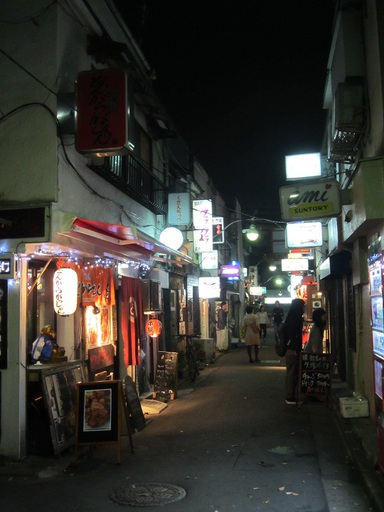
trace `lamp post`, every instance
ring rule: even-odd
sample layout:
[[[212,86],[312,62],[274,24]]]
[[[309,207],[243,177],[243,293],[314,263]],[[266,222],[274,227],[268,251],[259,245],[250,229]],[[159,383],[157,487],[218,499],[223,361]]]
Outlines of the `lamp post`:
[[[242,229],[242,233],[246,235],[247,239],[250,241],[255,241],[259,238],[259,234],[254,223],[252,222],[251,221],[250,227],[245,229]],[[226,226],[225,225],[224,231],[234,224],[237,223],[242,222],[242,218],[237,220],[233,221]]]

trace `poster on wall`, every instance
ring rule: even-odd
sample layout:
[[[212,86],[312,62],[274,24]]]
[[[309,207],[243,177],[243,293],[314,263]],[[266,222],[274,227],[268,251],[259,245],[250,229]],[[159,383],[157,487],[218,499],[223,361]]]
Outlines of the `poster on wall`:
[[[374,354],[382,358],[384,358],[384,333],[382,332],[377,331],[373,330],[372,332],[373,344],[373,350]]]
[[[382,331],[384,326],[383,323],[383,300],[381,296],[380,296],[371,297],[371,309],[372,327],[375,329]]]
[[[375,391],[376,395],[381,399],[383,399],[383,366],[381,362],[376,360],[374,362],[374,373]]]
[[[380,261],[378,261],[370,266],[369,269],[370,295],[381,295],[381,266]]]

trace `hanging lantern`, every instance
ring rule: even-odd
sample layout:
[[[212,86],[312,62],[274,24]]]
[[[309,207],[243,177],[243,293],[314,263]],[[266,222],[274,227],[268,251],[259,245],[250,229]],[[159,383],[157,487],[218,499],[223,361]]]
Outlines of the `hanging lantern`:
[[[53,294],[54,292],[54,309],[56,313],[62,316],[67,316],[73,314],[77,307],[77,298],[78,280],[76,272],[72,269],[68,268],[61,268],[55,272],[53,281],[54,287]]]
[[[151,337],[156,338],[161,334],[162,328],[162,323],[156,318],[149,318],[147,322],[146,323],[145,328],[147,335]]]

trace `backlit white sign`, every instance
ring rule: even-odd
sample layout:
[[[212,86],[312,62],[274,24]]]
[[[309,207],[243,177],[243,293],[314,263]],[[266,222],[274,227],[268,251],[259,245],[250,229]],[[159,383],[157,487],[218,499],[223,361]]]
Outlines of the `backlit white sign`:
[[[281,262],[281,267],[282,271],[292,272],[297,271],[307,271],[309,267],[309,260],[306,258],[302,258],[300,259],[282,259]]]
[[[218,251],[216,250],[211,250],[213,251],[205,252],[201,253],[201,261],[200,266],[202,269],[209,270],[213,270],[218,269]]]
[[[321,246],[323,242],[322,231],[322,222],[302,222],[300,223],[288,223],[286,227],[286,246],[289,248],[304,248],[317,247]]]
[[[203,299],[216,298],[220,297],[220,277],[199,277],[199,297]]]
[[[307,154],[289,155],[285,157],[286,177],[287,180],[293,180],[309,178],[315,178],[321,176],[321,158],[320,153],[309,153]]]
[[[193,200],[193,219],[194,229],[198,230],[199,229],[208,229],[208,227],[211,232],[212,226],[212,202],[209,200]]]

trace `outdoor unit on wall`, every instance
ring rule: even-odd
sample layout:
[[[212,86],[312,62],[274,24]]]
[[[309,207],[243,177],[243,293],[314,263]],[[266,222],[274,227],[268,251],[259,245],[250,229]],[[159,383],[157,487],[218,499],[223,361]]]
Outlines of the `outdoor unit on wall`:
[[[332,116],[332,120],[330,128],[329,153],[329,160],[337,162],[352,163],[356,157],[358,149],[357,145],[363,132],[365,116],[363,90],[363,86],[361,82],[356,83],[339,83],[333,101]]]
[[[78,75],[77,84],[76,144],[77,151],[87,155],[106,156],[123,155],[134,149],[133,138],[133,124],[134,120],[133,105],[133,95],[126,72],[121,69],[102,69],[87,72],[83,72]]]
[[[156,281],[150,280],[142,280],[142,294],[143,308],[144,312],[155,311],[160,310],[160,283]]]

